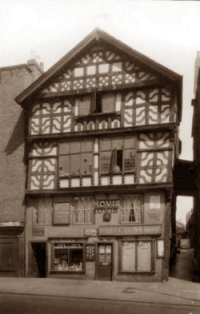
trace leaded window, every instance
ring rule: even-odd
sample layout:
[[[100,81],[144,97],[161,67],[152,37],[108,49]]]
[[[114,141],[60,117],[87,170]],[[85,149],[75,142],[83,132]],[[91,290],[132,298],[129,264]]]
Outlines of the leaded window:
[[[123,137],[125,138],[110,139],[112,138],[102,139],[100,142],[100,170],[101,174],[109,174],[107,173],[113,174],[119,172],[124,173],[131,172],[135,172],[135,138],[133,137]]]
[[[78,176],[91,176],[92,174],[93,162],[92,158],[93,154],[92,155],[93,149],[93,144],[92,140],[82,140],[84,141],[64,142],[60,143],[59,148],[59,176],[61,177]]]

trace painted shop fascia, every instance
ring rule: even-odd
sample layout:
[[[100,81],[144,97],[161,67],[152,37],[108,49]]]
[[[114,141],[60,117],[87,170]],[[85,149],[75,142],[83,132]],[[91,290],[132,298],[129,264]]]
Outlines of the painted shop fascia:
[[[178,127],[181,117],[181,94],[182,78],[177,74],[149,59],[99,29],[93,32],[31,86],[18,96],[17,100],[26,112],[26,158],[28,167],[26,193],[27,206],[26,241],[26,275],[33,277],[60,277],[104,280],[133,281],[160,281],[168,278],[168,272],[170,249],[170,225],[171,205],[173,194],[172,174],[175,161],[179,153]]]

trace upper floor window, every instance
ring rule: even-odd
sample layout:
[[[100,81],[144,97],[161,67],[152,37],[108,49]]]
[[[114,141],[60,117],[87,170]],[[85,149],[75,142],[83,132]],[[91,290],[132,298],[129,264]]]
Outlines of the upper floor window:
[[[134,172],[135,170],[135,138],[133,137],[123,137],[125,138],[112,139],[108,138],[106,139],[102,139],[100,142],[100,170],[101,174],[113,174],[119,172]]]
[[[141,223],[142,221],[142,208],[143,204],[142,195],[138,194],[139,195],[124,195],[122,198],[121,218],[121,223]]]
[[[95,92],[92,94],[84,95],[80,97],[78,104],[78,115],[81,116],[86,116],[93,113],[108,113],[115,112],[115,110],[116,96],[114,92]]]
[[[92,158],[93,154],[92,155],[93,149],[93,142],[90,140],[84,140],[80,142],[77,141],[60,143],[59,148],[59,177],[78,176],[90,175],[92,174],[93,162]]]

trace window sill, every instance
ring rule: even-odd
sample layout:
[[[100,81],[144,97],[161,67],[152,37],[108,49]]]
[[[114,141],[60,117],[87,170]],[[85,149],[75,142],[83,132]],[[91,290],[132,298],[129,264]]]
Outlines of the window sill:
[[[74,175],[72,175],[68,176],[70,175],[66,175],[62,174],[64,175],[59,176],[59,179],[66,179],[81,178],[86,178],[84,177],[89,178],[93,177],[92,176],[92,174],[86,174],[78,175],[80,174]]]
[[[129,275],[142,274],[140,275],[145,274],[143,275],[148,274],[155,274],[155,271],[134,271],[136,272],[130,271],[118,271],[118,273],[116,274],[121,275]]]
[[[105,117],[112,116],[116,116],[120,117],[120,112],[118,111],[116,112],[101,112],[91,113],[88,115],[78,116],[74,118],[77,120],[82,119],[93,118],[97,116],[97,117],[100,116],[107,116]]]
[[[61,274],[85,274],[86,273],[85,269],[84,271],[51,271],[50,274],[58,274],[56,275]]]
[[[125,222],[121,221],[120,224],[123,225],[127,224],[128,225],[132,225],[141,226],[142,224],[142,223],[140,220],[139,222],[131,221]]]

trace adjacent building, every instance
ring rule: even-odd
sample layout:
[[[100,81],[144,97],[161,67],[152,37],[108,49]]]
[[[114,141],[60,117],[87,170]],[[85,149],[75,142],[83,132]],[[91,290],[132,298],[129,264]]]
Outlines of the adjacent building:
[[[194,84],[195,88],[195,97],[192,101],[193,109],[193,120],[192,129],[193,145],[193,149],[195,172],[196,173],[195,178],[195,183],[197,187],[194,196],[194,206],[192,215],[190,221],[190,227],[192,230],[193,245],[194,249],[193,264],[193,280],[200,282],[200,209],[199,211],[200,205],[200,144],[199,146],[200,140],[200,52],[197,52],[197,56],[195,62],[195,80]]]
[[[0,183],[0,276],[24,276],[25,272],[24,243],[24,233],[25,217],[24,213],[25,207],[25,199],[26,166],[24,162],[24,116],[23,111],[15,101],[15,97],[43,73],[42,68],[35,59],[31,59],[25,64],[18,65],[0,68],[0,131],[1,135],[0,154],[0,174],[1,178]]]
[[[57,63],[17,97],[17,101],[22,107],[25,114],[25,161],[27,168],[25,195],[26,219],[25,238],[26,276],[35,277],[51,277],[127,281],[160,281],[168,278],[171,230],[171,210],[174,197],[173,190],[173,168],[179,153],[178,127],[181,121],[182,95],[182,77],[129,47],[103,31],[96,29],[83,40]]]

